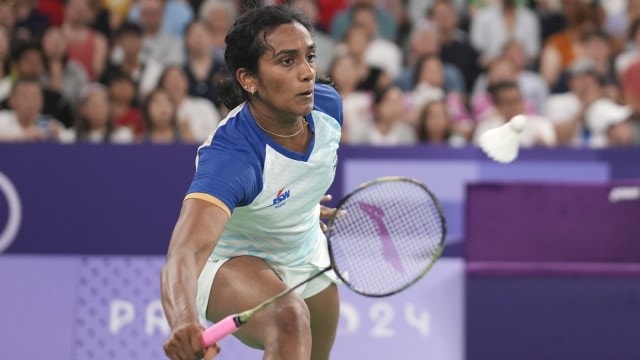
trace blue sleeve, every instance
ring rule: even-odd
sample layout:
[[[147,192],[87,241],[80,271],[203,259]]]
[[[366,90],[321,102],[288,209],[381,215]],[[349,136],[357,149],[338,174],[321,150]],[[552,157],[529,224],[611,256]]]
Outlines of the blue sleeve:
[[[316,83],[314,93],[314,109],[322,112],[332,117],[342,126],[343,120],[343,103],[340,94],[331,86],[326,84]]]
[[[252,161],[257,158],[237,144],[230,144],[225,146],[225,143],[232,143],[232,141],[226,141],[215,136],[211,145],[201,147],[198,151],[197,169],[188,193],[202,193],[210,195],[223,202],[232,213],[236,206],[242,206],[250,204],[261,190],[263,186],[262,175],[262,165],[258,160]]]

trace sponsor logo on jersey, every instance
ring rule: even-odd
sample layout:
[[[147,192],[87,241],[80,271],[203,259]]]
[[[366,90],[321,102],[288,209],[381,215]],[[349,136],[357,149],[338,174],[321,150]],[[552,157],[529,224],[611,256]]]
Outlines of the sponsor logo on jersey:
[[[273,201],[271,205],[269,205],[269,207],[274,206],[278,208],[285,205],[286,204],[286,200],[290,197],[290,189],[284,190],[284,188],[283,188],[278,191],[278,192],[275,197],[272,201]]]

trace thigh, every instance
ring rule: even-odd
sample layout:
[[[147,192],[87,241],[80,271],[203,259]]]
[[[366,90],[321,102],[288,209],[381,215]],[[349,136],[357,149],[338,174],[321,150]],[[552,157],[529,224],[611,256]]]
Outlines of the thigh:
[[[286,289],[286,286],[271,267],[262,259],[251,256],[241,256],[227,260],[220,268],[215,276],[211,290],[207,310],[207,320],[218,321],[230,314],[237,313],[250,309]],[[241,341],[250,346],[261,349],[269,336],[276,334],[275,311],[278,307],[272,305],[260,311],[238,331],[235,334]],[[297,294],[291,294],[277,302],[279,305],[298,302],[308,311],[302,299]]]
[[[336,284],[330,284],[327,288],[315,295],[305,299],[310,312],[312,339],[312,360],[328,360],[330,357],[330,352],[334,342],[339,318],[339,298]]]

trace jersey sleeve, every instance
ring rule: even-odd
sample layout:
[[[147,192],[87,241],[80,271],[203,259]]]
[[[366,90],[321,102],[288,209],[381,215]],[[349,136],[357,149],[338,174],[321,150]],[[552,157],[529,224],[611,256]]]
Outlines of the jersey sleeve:
[[[332,86],[321,83],[316,83],[314,93],[314,109],[322,112],[332,117],[342,126],[343,120],[343,103],[340,94]]]
[[[221,207],[229,216],[237,206],[249,205],[262,189],[262,170],[259,162],[251,161],[251,156],[248,151],[229,141],[214,139],[210,145],[204,146],[198,150],[197,169],[185,199],[198,198],[209,201]]]

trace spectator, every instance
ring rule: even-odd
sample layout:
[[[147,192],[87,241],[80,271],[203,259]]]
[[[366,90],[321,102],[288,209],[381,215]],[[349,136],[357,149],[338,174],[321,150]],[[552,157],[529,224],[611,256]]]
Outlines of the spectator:
[[[512,40],[505,45],[500,57],[510,62],[516,77],[506,76],[505,78],[497,79],[495,75],[493,80],[510,80],[517,81],[527,104],[527,113],[531,113],[542,114],[549,94],[549,89],[547,84],[541,76],[537,72],[530,70],[526,67],[526,57],[519,42]],[[487,89],[488,75],[483,74],[478,80],[476,84],[476,93]],[[505,74],[511,71],[505,70]]]
[[[336,45],[336,41],[329,35],[321,31],[318,27],[318,6],[315,0],[290,0],[290,4],[291,4],[299,8],[309,20],[309,22],[316,30],[313,36],[314,42],[316,46],[316,62],[315,60],[317,74],[322,75],[326,75],[333,56],[334,49]]]
[[[152,59],[164,65],[184,64],[184,52],[179,50],[183,49],[183,43],[180,37],[177,37],[171,33],[166,31],[162,27],[165,16],[165,4],[164,0],[139,0],[140,12],[140,24],[143,31],[142,62],[146,64],[151,59]]]
[[[361,91],[374,91],[379,88],[383,88],[391,83],[392,79],[384,70],[378,67],[369,65],[365,59],[365,53],[370,40],[368,33],[361,25],[354,24],[348,30],[343,42],[337,45],[336,54],[340,55],[348,54],[352,55],[356,62],[357,68],[357,73],[359,81],[357,89]]]
[[[81,64],[87,74],[90,81],[94,81],[99,79],[106,67],[108,52],[108,44],[105,36],[89,27],[90,17],[90,9],[88,0],[67,0],[65,11],[65,15],[64,22],[62,26],[64,36],[67,42],[67,50],[69,58],[74,60]]]
[[[474,144],[477,144],[481,135],[488,130],[499,127],[507,122],[515,116],[524,113],[524,103],[520,89],[516,82],[508,81],[495,83],[491,86],[489,90],[495,104],[496,110],[494,114],[480,121],[476,128],[473,139]],[[526,147],[539,146],[556,146],[556,134],[552,123],[545,117],[533,115],[527,115],[528,120],[524,128],[519,137],[520,146]]]
[[[434,145],[443,145],[460,146],[466,144],[465,135],[456,134],[454,128],[454,124],[451,117],[446,103],[441,100],[434,100],[426,104],[421,110],[417,120],[417,135],[419,143]]]
[[[15,26],[13,30],[17,38],[26,41],[41,37],[43,34],[45,29],[49,26],[51,22],[47,15],[39,11],[36,6],[37,0],[22,0],[15,3],[14,13],[15,15]]]
[[[482,64],[487,65],[494,59],[498,57],[505,44],[511,39],[517,39],[523,46],[527,58],[531,61],[537,57],[540,49],[540,26],[538,19],[532,11],[526,7],[516,6],[515,0],[501,0],[499,5],[491,6],[481,10],[475,15],[471,23],[470,35],[473,46],[480,52],[481,56],[480,60]]]
[[[492,96],[488,90],[492,85],[501,82],[515,82],[519,84],[520,80],[520,74],[515,64],[509,58],[503,57],[494,60],[489,66],[486,73],[480,76],[476,82],[471,100],[471,107],[474,118],[478,121],[492,114],[495,109]],[[524,112],[527,114],[536,114],[536,108],[532,100],[523,95],[525,107]]]
[[[143,103],[142,112],[146,130],[145,137],[145,141],[156,144],[165,144],[189,142],[193,142],[193,139],[187,126],[179,126],[177,119],[177,109],[175,104],[166,90],[159,88],[150,93]]]
[[[456,17],[461,16],[466,16],[467,10],[467,4],[468,0],[408,0],[406,5],[411,21],[415,25],[424,19],[425,15],[432,16],[428,15],[439,2],[446,3],[451,6],[451,7],[455,13]]]
[[[101,143],[116,143],[121,144],[132,143],[134,140],[134,133],[129,127],[123,126],[118,126],[113,119],[113,113],[110,105],[108,89],[104,85],[97,83],[90,83],[83,88],[77,100],[76,107],[78,118],[76,125],[76,142]]]
[[[45,75],[44,71],[43,56],[42,51],[39,45],[34,43],[19,43],[12,51],[12,68],[14,76],[18,79],[24,78],[35,79],[42,79]],[[43,103],[42,113],[56,119],[64,124],[68,128],[73,126],[74,122],[74,118],[70,102],[66,100],[61,93],[43,86]],[[6,108],[11,105],[5,100],[1,106]]]
[[[104,9],[109,15],[109,25],[112,32],[118,29],[126,20],[131,6],[134,0],[103,0],[99,3],[101,3]]]
[[[605,96],[595,65],[590,59],[584,59],[575,63],[570,69],[569,92],[550,96],[547,102],[546,111],[547,116],[554,123],[559,144],[566,144],[577,146],[603,147],[607,145],[606,132],[611,125],[628,119],[632,112],[631,108],[621,106]]]
[[[443,66],[442,62],[439,57],[432,55],[427,55],[417,63],[415,72],[414,85],[412,89],[413,108],[412,119],[417,121],[417,112],[427,104],[432,101],[444,101],[455,123],[456,129],[469,136],[472,129],[472,122],[469,114],[465,106],[463,96],[460,92],[452,91],[448,92],[444,89]]]
[[[211,33],[207,23],[201,20],[196,20],[189,24],[185,31],[185,41],[187,57],[187,61],[184,67],[189,83],[189,94],[193,96],[205,98],[213,103],[217,109],[221,108],[222,104],[218,96],[217,89],[217,84],[229,74],[223,58],[216,57],[210,49],[210,39]]]
[[[339,55],[335,57],[329,71],[329,76],[333,81],[342,98],[343,104],[343,116],[342,135],[341,142],[351,144],[361,143],[366,142],[367,130],[371,125],[372,121],[372,103],[373,97],[370,92],[358,90],[358,84],[360,80],[358,72],[358,60],[352,55],[348,53],[343,55]]]
[[[335,40],[343,39],[347,31],[353,22],[353,10],[360,6],[369,7],[373,7],[378,25],[376,37],[379,36],[389,41],[395,41],[397,37],[397,25],[391,12],[383,8],[376,6],[376,0],[353,0],[351,5],[335,15],[332,21],[330,33]]]
[[[188,91],[188,81],[185,73],[182,67],[176,66],[166,68],[158,85],[166,91],[177,106],[177,120],[180,128],[188,128],[193,136],[194,140],[198,142],[204,142],[209,136],[212,131],[215,130],[220,120],[220,114],[209,100],[202,98],[189,96]]]
[[[376,16],[376,8],[371,5],[357,5],[352,8],[351,13],[351,19],[353,25],[362,27],[366,32],[366,37],[368,40],[364,56],[366,62],[370,65],[383,69],[390,77],[394,78],[399,74],[402,63],[402,51],[395,43],[380,36],[378,30],[378,20]]]
[[[62,125],[54,119],[48,116],[42,114],[43,104],[42,86],[37,78],[21,78],[16,81],[13,87],[8,101],[11,109],[0,110],[0,141],[34,142],[47,141],[59,141],[62,129]]]
[[[209,26],[211,37],[211,46],[214,52],[213,54],[219,58],[224,58],[224,51],[226,47],[225,40],[226,35],[237,14],[236,8],[232,2],[228,0],[206,0],[200,8],[199,13],[199,19],[204,20]]]
[[[184,35],[185,26],[194,19],[194,15],[192,7],[185,0],[156,0],[161,2],[160,7],[154,10],[154,17],[159,17],[161,20],[159,24],[160,28],[159,31],[179,39]],[[128,21],[144,24],[146,15],[144,14],[145,0],[136,0],[130,8],[128,16]],[[159,9],[159,14],[155,11]]]
[[[569,68],[575,60],[582,56],[582,50],[580,42],[582,35],[589,31],[600,29],[602,21],[602,12],[600,8],[582,0],[563,0],[563,14],[567,22],[567,27],[561,32],[550,36],[545,43],[540,55],[540,64],[539,71],[541,75],[549,85],[551,89],[556,85],[560,78],[561,73]]]
[[[628,105],[632,108],[635,120],[640,122],[640,59],[638,59],[627,68],[622,76],[622,88],[624,103]]]
[[[137,105],[136,88],[135,82],[127,75],[123,73],[114,73],[109,78],[107,84],[109,91],[110,104],[113,114],[114,121],[117,126],[124,126],[131,129],[137,139],[141,139],[144,135],[145,130],[141,112]]]
[[[390,85],[375,92],[373,116],[373,122],[367,132],[366,140],[365,144],[371,145],[382,146],[410,145],[416,143],[417,138],[415,129],[409,124],[411,120],[407,118],[407,114],[405,107],[404,94],[398,86],[394,85]]]
[[[64,34],[61,28],[53,25],[46,30],[42,39],[42,45],[45,70],[44,85],[53,90],[62,94],[70,102],[74,101],[78,96],[81,90],[88,82],[88,77],[82,65],[68,57],[66,41]]]
[[[454,65],[463,73],[465,85],[465,93],[470,93],[473,85],[481,71],[479,60],[479,54],[470,43],[466,33],[459,29],[459,16],[450,0],[434,0],[432,6],[427,13],[429,21],[434,23],[439,34],[440,44],[439,54],[444,63]]]
[[[415,70],[418,61],[425,56],[430,55],[439,55],[441,50],[439,34],[432,24],[426,21],[420,21],[413,29],[409,38],[408,49],[404,58],[405,64],[400,73],[395,79],[395,83],[400,86],[403,91],[411,91],[415,84]],[[457,92],[466,95],[466,87],[462,72],[454,64],[443,62],[444,90],[452,92]]]
[[[118,57],[112,57],[104,76],[102,77],[101,82],[107,84],[111,75],[119,73],[125,74],[135,82],[137,91],[138,98],[142,99],[156,87],[159,78],[163,70],[163,64],[152,58],[148,58],[145,63],[141,54],[143,41],[142,38],[142,29],[137,25],[133,23],[124,23],[116,30],[114,47],[120,50]]]

